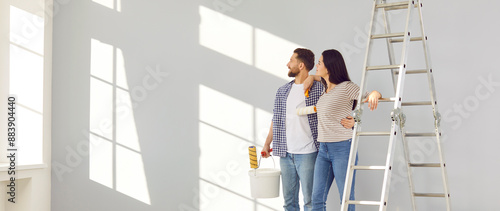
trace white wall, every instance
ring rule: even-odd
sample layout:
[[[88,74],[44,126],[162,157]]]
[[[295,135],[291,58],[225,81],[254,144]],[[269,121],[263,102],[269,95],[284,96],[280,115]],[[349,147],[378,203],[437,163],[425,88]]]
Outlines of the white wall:
[[[359,83],[364,57],[365,26],[369,23],[372,1],[318,1],[314,2],[222,0],[184,1],[154,1],[142,2],[122,0],[68,1],[55,1],[53,79],[52,210],[282,210],[282,199],[252,200],[249,195],[247,146],[256,144],[261,146],[268,130],[276,88],[285,83],[286,64],[294,48],[302,46],[312,49],[318,57],[324,49],[337,48],[344,53],[352,81]],[[500,146],[495,131],[500,125],[494,118],[500,115],[494,105],[498,103],[500,74],[494,62],[498,55],[499,40],[494,38],[500,29],[494,21],[500,18],[496,9],[500,3],[484,0],[470,4],[429,1],[424,2],[424,18],[432,56],[440,112],[443,116],[442,128],[453,210],[493,210],[498,206],[500,170],[494,168],[500,159],[496,152]],[[361,199],[377,199],[380,175],[358,173],[357,197]],[[394,176],[389,210],[409,210],[405,178]],[[379,140],[360,147],[360,162],[382,161],[376,152],[384,154],[385,141]],[[432,130],[432,116],[425,110],[407,111],[408,130],[417,130],[421,124]],[[439,191],[440,183],[433,173],[421,172],[415,179],[422,191]],[[425,92],[417,91],[419,76],[408,76],[406,96],[411,100],[425,99]],[[435,148],[424,140],[422,144],[412,144],[412,156],[418,160],[420,155],[436,156]],[[441,198],[418,202],[421,210],[439,210],[444,206]],[[381,108],[376,112],[365,112],[366,122],[386,119],[391,109]],[[328,203],[330,211],[338,208],[338,196],[333,186]],[[370,89],[380,89],[387,97],[391,91],[382,82],[369,85]],[[382,80],[384,75],[376,75],[376,80]],[[397,174],[403,175],[404,171],[398,169]],[[265,165],[273,166],[267,159]]]

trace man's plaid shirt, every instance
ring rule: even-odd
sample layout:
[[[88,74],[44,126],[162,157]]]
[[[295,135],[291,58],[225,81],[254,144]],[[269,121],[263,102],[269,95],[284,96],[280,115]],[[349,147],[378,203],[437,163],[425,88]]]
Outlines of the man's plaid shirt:
[[[273,155],[276,156],[285,157],[287,152],[286,131],[286,104],[289,93],[292,86],[295,80],[293,80],[279,88],[276,94],[275,103],[273,111]],[[321,82],[315,81],[309,91],[309,97],[306,98],[306,106],[315,106],[323,92],[324,88]],[[308,119],[313,138],[316,145],[317,149],[319,149],[319,142],[317,142],[317,136],[318,134],[317,129],[318,125],[317,114],[316,113],[312,114],[308,114]]]

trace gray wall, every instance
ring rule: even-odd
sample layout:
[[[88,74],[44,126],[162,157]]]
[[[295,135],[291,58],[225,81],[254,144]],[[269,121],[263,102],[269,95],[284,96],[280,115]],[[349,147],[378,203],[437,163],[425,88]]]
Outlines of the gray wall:
[[[199,1],[121,1],[121,12],[91,1],[55,1],[53,67],[52,211],[115,210],[281,210],[281,199],[255,200],[250,198],[247,172],[248,168],[247,145],[261,145],[268,129],[275,91],[287,81],[280,75],[286,75],[286,64],[295,44],[309,48],[319,55],[323,49],[335,48],[344,52],[352,81],[359,84],[364,57],[365,27],[370,19],[371,1],[316,1],[312,2],[286,1],[205,0]],[[500,141],[497,135],[499,111],[494,105],[499,103],[500,72],[495,62],[499,57],[500,42],[495,36],[500,32],[498,2],[483,0],[469,4],[429,1],[425,2],[424,15],[431,50],[439,107],[442,115],[443,147],[446,156],[453,210],[496,210],[499,206],[500,170],[498,170]],[[91,107],[97,105],[109,106],[109,102],[91,102],[91,42],[92,38],[122,50],[127,83],[130,89],[134,123],[139,143],[142,167],[123,172],[118,164],[116,139],[112,138],[112,184],[108,187],[90,178],[92,149]],[[409,210],[407,184],[398,153],[389,210]],[[374,173],[359,173],[356,190],[359,199],[377,199],[382,175]],[[387,141],[381,139],[360,145],[360,163],[371,164],[382,161]],[[432,129],[432,116],[429,109],[407,109],[408,131]],[[365,112],[366,130],[387,128],[390,105],[381,106],[377,112]],[[139,200],[133,193],[120,191],[120,178],[134,177],[134,173],[145,176],[147,182],[137,181],[138,190],[148,190],[149,200]],[[419,185],[417,191],[441,191],[437,172],[415,172],[415,182]],[[424,77],[408,76],[406,96],[410,100],[425,99],[427,93],[419,90],[428,86]],[[412,159],[424,161],[423,156],[436,158],[436,149],[430,140],[412,141]],[[391,96],[390,80],[382,74],[373,74],[378,83],[368,84],[369,89],[378,89],[386,96]],[[421,210],[438,210],[443,207],[442,199],[418,200]],[[332,187],[328,202],[330,210],[336,210],[339,202],[336,187]],[[214,27],[212,32],[202,27],[221,20],[235,24],[235,28]],[[235,45],[219,49],[206,46],[221,40]],[[277,65],[274,74],[264,71],[270,57]],[[374,127],[367,126],[375,121],[384,122]],[[372,61],[383,61],[384,56],[378,56]],[[242,57],[230,55],[231,49]],[[113,129],[120,121],[111,121]],[[221,16],[205,16],[216,12]],[[409,62],[419,59],[413,56]],[[273,165],[267,159],[265,165]],[[358,210],[371,210],[364,207]]]

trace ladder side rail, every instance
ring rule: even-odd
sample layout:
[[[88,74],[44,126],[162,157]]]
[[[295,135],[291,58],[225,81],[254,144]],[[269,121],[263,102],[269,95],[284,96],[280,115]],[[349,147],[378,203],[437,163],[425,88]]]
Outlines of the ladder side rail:
[[[402,127],[402,142],[404,151],[404,155],[406,164],[407,176],[409,187],[409,189],[411,196],[412,210],[415,211],[417,210],[417,207],[415,198],[415,190],[413,182],[412,170],[410,166],[411,161],[410,160],[410,154],[408,144],[406,138],[406,131],[404,125]]]
[[[368,33],[367,45],[365,53],[365,57],[363,67],[363,71],[362,78],[360,86],[359,95],[357,101],[358,102],[356,108],[359,112],[362,112],[362,100],[363,95],[366,85],[366,78],[368,62],[370,49],[372,39],[371,39],[373,28],[373,24],[375,19],[377,7],[376,6],[378,0],[374,0],[373,3],[372,16],[370,21],[370,25]]]
[[[354,126],[353,135],[351,142],[350,157],[349,155],[348,168],[346,174],[346,181],[345,181],[343,194],[341,206],[341,211],[348,211],[349,204],[346,202],[350,200],[349,196],[350,196],[352,184],[354,169],[351,167],[355,165],[355,161],[358,148],[358,141],[357,133],[358,129],[361,130],[360,124],[361,123],[357,121]],[[362,99],[366,83],[366,79],[368,59],[370,49],[371,41],[371,37],[373,28],[373,24],[375,17],[377,8],[376,7],[378,0],[373,0],[372,13],[368,34],[367,45],[365,55],[365,59],[364,61],[362,78],[359,91],[359,95],[357,101],[358,102],[355,111],[361,116],[362,110]],[[359,116],[356,118],[361,118]]]
[[[410,28],[412,9],[415,1],[409,0],[408,5],[405,30],[403,41],[403,44],[401,52],[401,60],[399,72],[396,92],[394,106],[393,110],[401,109],[401,105],[403,93],[404,81],[406,73],[406,66],[408,55],[408,51],[410,40]],[[391,171],[385,171],[383,186],[382,184],[381,200],[379,200],[383,202],[387,202],[390,188]],[[386,168],[392,168],[393,160],[393,156],[395,144],[393,139],[397,137],[393,136],[392,135],[389,144],[389,149],[387,155],[386,164]],[[397,128],[398,130],[397,132],[401,133],[399,126],[393,121],[391,132],[395,133]],[[379,211],[385,211],[387,206],[381,206]]]
[[[390,65],[394,65],[395,63],[394,49],[391,39],[386,39],[388,52],[389,59]],[[385,33],[388,34],[392,32],[388,23],[388,14],[385,8],[382,8],[382,11],[384,23]],[[397,77],[395,72],[394,69],[391,69],[392,81],[393,83],[394,95],[396,91],[397,82],[396,77]],[[385,2],[385,0],[384,0],[384,4]]]
[[[423,51],[425,55],[424,56],[426,64],[427,75],[428,77],[430,94],[433,109],[434,114],[438,113],[437,105],[436,92],[434,85],[434,81],[433,74],[432,65],[430,57],[430,53],[428,43],[428,39],[426,33],[425,34],[424,24],[422,12],[422,5],[421,0],[417,0],[418,4],[418,8],[420,23],[420,27],[422,39]]]
[[[390,188],[390,184],[392,175],[392,170],[393,170],[392,166],[394,155],[396,143],[396,138],[397,140],[398,135],[402,135],[400,131],[399,125],[398,125],[393,121],[391,128],[391,134],[390,139],[388,144],[388,148],[385,167],[384,175],[384,179],[382,185],[381,197],[379,211],[385,211],[387,208],[388,197]]]
[[[442,148],[440,126],[439,122],[440,120],[440,115],[438,109],[436,92],[434,79],[432,69],[432,65],[430,57],[430,52],[429,47],[427,41],[427,35],[425,34],[423,17],[422,10],[423,5],[421,0],[417,0],[418,4],[418,9],[420,21],[420,25],[422,37],[423,37],[422,42],[424,50],[426,62],[426,66],[428,78],[430,94],[432,103],[435,120],[435,128],[436,138],[441,168],[440,166],[441,172],[444,192],[447,210],[447,211],[451,211],[450,193],[448,183],[448,178],[446,169],[446,165],[444,159],[444,154]]]
[[[446,164],[444,160],[444,157],[441,145],[441,139],[440,134],[436,134],[436,139],[438,150],[440,162],[440,166],[442,178],[444,193],[444,197],[446,201],[447,211],[450,211],[451,209],[450,194],[448,184],[448,180],[446,168]]]

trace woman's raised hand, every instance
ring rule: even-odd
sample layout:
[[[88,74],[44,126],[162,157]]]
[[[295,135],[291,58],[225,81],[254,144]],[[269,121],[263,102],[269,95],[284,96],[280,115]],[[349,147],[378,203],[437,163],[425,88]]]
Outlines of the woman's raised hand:
[[[364,102],[368,102],[368,106],[370,109],[372,111],[376,109],[377,109],[379,97],[380,98],[383,96],[377,91],[372,91],[369,95]]]

